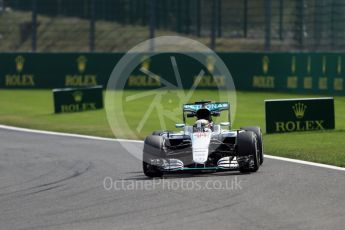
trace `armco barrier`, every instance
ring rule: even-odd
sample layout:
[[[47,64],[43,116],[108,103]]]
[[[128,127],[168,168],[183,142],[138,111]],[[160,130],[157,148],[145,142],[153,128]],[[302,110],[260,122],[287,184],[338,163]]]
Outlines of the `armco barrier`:
[[[331,95],[338,94],[345,94],[344,87],[345,53],[241,53],[219,53],[219,55],[226,64],[232,75],[237,89],[242,90],[274,91],[318,93]],[[125,54],[121,53],[8,53],[1,53],[0,58],[0,88],[50,88],[81,87],[99,85],[106,85],[111,72],[118,61]],[[205,69],[205,74],[200,81],[199,88],[213,89],[224,82],[224,76],[217,75],[215,68],[216,63],[212,56],[205,56],[207,65],[203,66],[196,61],[184,55],[178,54],[159,54],[149,59],[145,59],[145,53],[141,57],[142,62],[127,80],[126,89],[139,89],[158,88],[165,85],[159,79],[155,79],[142,72],[139,68],[144,68],[164,79],[175,84],[176,80],[169,56],[175,56],[184,87],[190,89],[201,69]]]

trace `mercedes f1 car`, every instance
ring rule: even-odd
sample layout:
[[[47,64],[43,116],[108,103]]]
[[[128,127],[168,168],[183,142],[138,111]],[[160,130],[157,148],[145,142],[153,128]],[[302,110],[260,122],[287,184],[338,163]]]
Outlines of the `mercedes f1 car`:
[[[230,104],[225,102],[219,102],[213,103],[209,101],[203,101],[183,105],[183,124],[176,124],[176,128],[180,128],[184,130],[179,132],[161,131],[155,131],[145,138],[143,152],[143,171],[146,176],[151,177],[159,177],[166,173],[179,171],[204,171],[208,170],[212,172],[218,171],[235,170],[245,173],[256,172],[264,160],[263,150],[262,133],[260,128],[256,126],[252,126],[242,127],[238,130],[231,129],[230,120]],[[217,124],[213,122],[213,117],[219,117],[222,111],[227,112],[227,121]],[[186,118],[197,118],[193,125],[186,125]]]

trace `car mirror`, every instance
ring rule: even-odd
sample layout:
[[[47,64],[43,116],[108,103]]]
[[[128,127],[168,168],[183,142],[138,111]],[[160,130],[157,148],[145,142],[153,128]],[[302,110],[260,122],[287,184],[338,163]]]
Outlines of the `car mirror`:
[[[178,128],[184,128],[185,126],[185,124],[176,124],[175,127]]]
[[[222,122],[221,121],[220,126],[230,126],[230,122]]]
[[[212,116],[219,117],[220,116],[220,112],[214,112],[213,111]]]

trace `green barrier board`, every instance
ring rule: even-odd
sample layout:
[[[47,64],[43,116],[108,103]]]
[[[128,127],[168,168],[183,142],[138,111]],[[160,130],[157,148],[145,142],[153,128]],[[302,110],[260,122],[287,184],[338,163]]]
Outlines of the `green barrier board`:
[[[54,107],[54,111],[55,113],[78,112],[90,110],[94,110],[103,108],[103,103],[102,86],[96,86],[92,87],[83,88],[75,89],[77,88],[53,89]]]
[[[311,98],[309,99],[298,99],[266,100],[265,103],[266,127],[266,133],[278,133],[300,131],[309,131],[331,129],[335,129],[334,102],[334,98]]]
[[[345,53],[289,53],[239,52],[237,53],[218,53],[232,75],[237,90],[244,90],[313,93],[332,95],[345,95],[344,87]],[[82,87],[100,85],[106,86],[113,68],[125,53],[1,53],[0,58],[0,88],[10,89],[15,88],[49,88]],[[150,58],[145,58],[145,54],[139,54],[137,66],[127,78],[125,89],[147,89],[164,87],[164,80],[176,85],[176,77],[172,67],[171,56],[175,56],[184,89],[189,89],[197,79],[199,83],[198,88],[215,89],[226,81],[226,76],[217,75],[214,71],[216,64],[211,55],[203,55],[206,65],[202,66],[199,62],[182,54],[155,54]],[[206,73],[198,79],[197,74],[202,70]],[[154,73],[158,78],[151,78],[147,72]],[[141,70],[147,69],[146,73]]]
[[[0,54],[0,88],[35,88],[45,88],[54,89],[52,88],[83,87],[101,85],[106,85],[112,69],[123,54],[98,54],[60,53],[56,54],[36,53],[11,53],[7,54]]]

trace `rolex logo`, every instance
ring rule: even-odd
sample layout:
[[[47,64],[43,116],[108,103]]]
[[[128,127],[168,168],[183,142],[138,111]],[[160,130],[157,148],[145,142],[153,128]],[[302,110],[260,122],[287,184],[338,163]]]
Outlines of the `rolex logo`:
[[[294,56],[292,57],[291,66],[291,71],[294,76],[296,72],[296,57]]]
[[[208,71],[211,73],[213,73],[216,61],[216,60],[214,56],[208,56],[206,62],[207,66],[206,66]]]
[[[19,72],[23,72],[22,71],[24,67],[25,58],[22,56],[17,56],[15,59],[16,66],[16,70]]]
[[[86,68],[87,58],[84,56],[79,56],[77,59],[77,64],[78,70],[81,74],[82,73],[84,72]]]
[[[77,91],[73,93],[73,95],[75,102],[81,102],[82,101],[83,93],[81,91]]]
[[[300,102],[298,103],[297,103],[293,106],[292,107],[293,110],[296,117],[299,119],[303,118],[306,110],[307,108],[308,107],[304,104]]]
[[[269,58],[266,56],[264,56],[262,60],[262,65],[263,73],[266,74],[268,73],[269,67]]]
[[[151,60],[146,56],[145,56],[142,58],[141,69],[148,70],[150,69]]]

